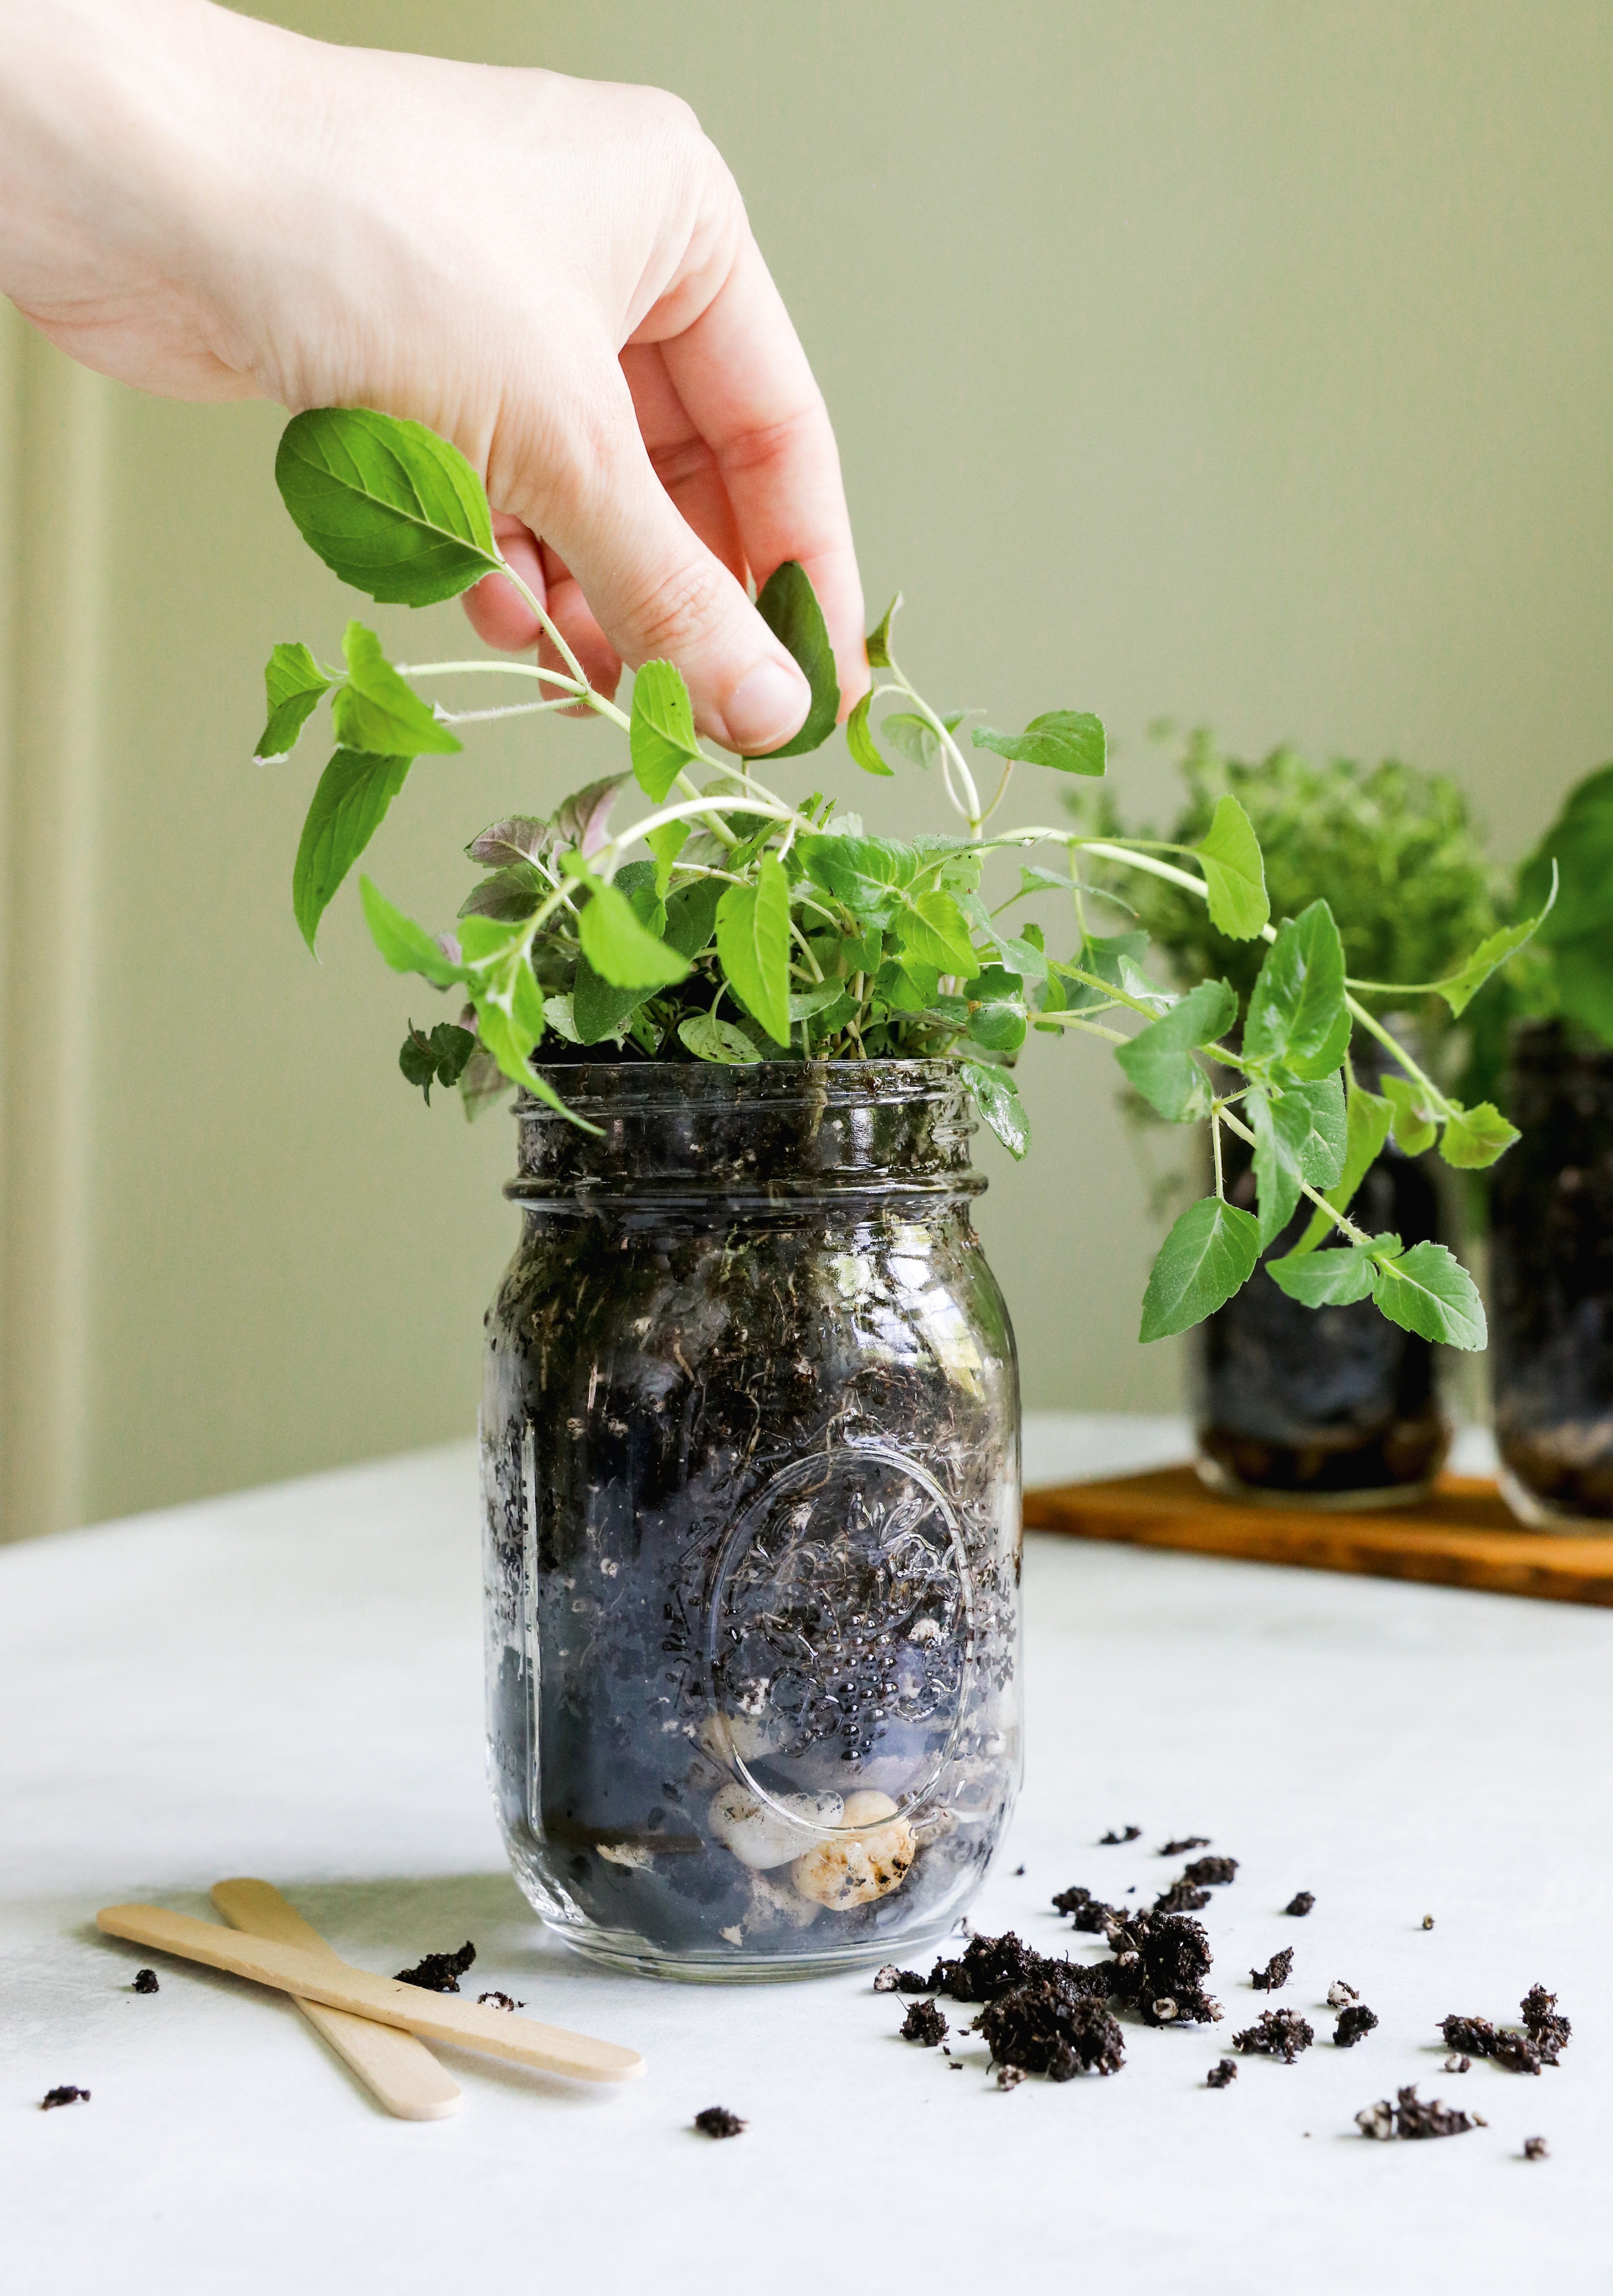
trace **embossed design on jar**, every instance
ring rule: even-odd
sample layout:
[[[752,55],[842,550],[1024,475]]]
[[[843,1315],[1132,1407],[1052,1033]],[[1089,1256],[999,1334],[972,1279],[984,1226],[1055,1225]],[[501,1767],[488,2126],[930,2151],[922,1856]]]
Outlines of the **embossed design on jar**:
[[[799,1820],[802,1792],[847,1795],[872,1788],[905,1818],[930,1799],[954,1751],[970,1702],[975,1644],[975,1594],[954,1507],[934,1477],[913,1458],[880,1444],[851,1444],[800,1457],[777,1472],[733,1526],[716,1558],[708,1611],[708,1656],[717,1722],[715,1748],[733,1775],[765,1803]]]

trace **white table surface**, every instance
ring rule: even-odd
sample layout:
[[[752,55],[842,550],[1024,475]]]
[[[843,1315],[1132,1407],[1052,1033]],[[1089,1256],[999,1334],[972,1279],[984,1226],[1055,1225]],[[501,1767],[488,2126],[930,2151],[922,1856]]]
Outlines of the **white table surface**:
[[[1207,1915],[1228,2021],[1208,2032],[1129,2031],[1121,2075],[997,2092],[976,2037],[961,2039],[964,2071],[894,2038],[902,2006],[857,1975],[772,1988],[691,1988],[600,1975],[546,1940],[505,1872],[483,1779],[474,1462],[464,1447],[192,1506],[0,1553],[0,2281],[17,2292],[575,2290],[667,2292],[1124,2288],[1130,2292],[1605,2291],[1613,2108],[1608,1951],[1613,1619],[1595,1611],[1031,1537],[1026,1556],[1029,1775],[1006,1851],[976,1911],[977,1925],[1095,1958],[1049,1909],[1057,1887],[1150,1894],[1178,1869],[1151,1853],[1170,1833],[1204,1833],[1243,1864]],[[144,1955],[93,1929],[98,1905],[146,1898],[203,1915],[211,1882],[241,1872],[274,1878],[343,1953],[380,1971],[472,1938],[478,1987],[505,1987],[544,2017],[641,2046],[651,2075],[632,2089],[593,2092],[458,2054],[465,2108],[445,2123],[401,2124],[377,2109],[285,2000],[168,1961],[154,1998],[127,1989]],[[1351,2053],[1320,2043],[1292,2068],[1249,2060],[1224,2093],[1201,2086],[1224,2041],[1263,2006],[1246,1972],[1282,1944],[1298,1948],[1288,2002],[1331,2033],[1321,2000],[1334,1976],[1360,1986],[1382,2023]],[[1506,2019],[1535,1980],[1560,1991],[1576,2032],[1561,2069],[1528,2079],[1485,2065],[1446,2078],[1434,2021],[1452,2009]],[[1061,1420],[1029,1431],[1033,1476],[1142,1464],[1180,1450],[1172,1423]],[[1371,2144],[1355,2132],[1355,2110],[1411,2080],[1486,2115],[1488,2128],[1445,2143]],[[716,2102],[749,2119],[743,2138],[716,2144],[690,2132],[692,2112]],[[91,2104],[41,2113],[42,2092],[66,2081],[91,2089]],[[1108,1826],[1142,1824],[1134,1849],[1093,1847]],[[1279,1910],[1303,1886],[1319,1901],[1303,1923]],[[1549,2138],[1549,2161],[1520,2160],[1531,2133]]]

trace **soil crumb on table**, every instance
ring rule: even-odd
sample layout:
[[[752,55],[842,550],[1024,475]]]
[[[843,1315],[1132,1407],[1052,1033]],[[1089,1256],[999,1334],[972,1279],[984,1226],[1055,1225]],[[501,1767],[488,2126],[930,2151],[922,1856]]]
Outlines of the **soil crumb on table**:
[[[1364,2136],[1377,2139],[1430,2139],[1466,2133],[1481,2123],[1462,2109],[1449,2108],[1437,2100],[1421,2101],[1415,2085],[1401,2087],[1393,2107],[1386,2098],[1357,2113],[1355,2121]]]
[[[1273,1991],[1285,1986],[1291,1973],[1294,1959],[1294,1948],[1283,1948],[1273,1955],[1263,1970],[1251,1969],[1251,1984],[1254,1989]]]
[[[914,2002],[907,2012],[900,2030],[900,2038],[931,2048],[944,2041],[949,2030],[946,2021],[933,2000]]]
[[[695,2129],[710,2138],[720,2139],[736,2136],[747,2128],[749,2123],[724,2107],[713,2105],[696,2113],[692,2124]]]
[[[476,1959],[476,1948],[468,1941],[455,1953],[427,1953],[415,1967],[395,1972],[395,1980],[444,1994],[459,1993],[458,1979],[467,1972]]]
[[[1100,1838],[1099,1846],[1122,1846],[1140,1838],[1142,1830],[1140,1826],[1129,1824],[1118,1831],[1111,1829]]]
[[[513,2013],[526,2005],[501,1990],[495,1989],[484,1992],[478,1997],[478,2005],[490,2005],[507,2012]]]
[[[1193,1849],[1210,1847],[1210,1837],[1191,1835],[1168,1841],[1157,1854],[1163,1857],[1173,1857],[1185,1854]]]
[[[1256,2024],[1233,2037],[1233,2047],[1244,2054],[1265,2054],[1291,2065],[1300,2053],[1313,2045],[1314,2035],[1311,2024],[1293,2010],[1265,2011]]]
[[[1347,2048],[1355,2046],[1379,2024],[1379,2021],[1375,2013],[1365,2004],[1355,2003],[1345,2006],[1337,2021],[1333,2038],[1336,2046]]]
[[[86,2089],[70,2084],[52,2087],[42,2099],[41,2109],[46,2111],[91,2100],[91,2093]]]
[[[1297,1917],[1303,1917],[1309,1915],[1316,1902],[1314,1893],[1305,1890],[1298,1891],[1283,1909],[1286,1915]]]
[[[132,1989],[135,1994],[147,1995],[156,1994],[160,1989],[158,1976],[153,1969],[147,1967],[137,1971],[132,1981]]]
[[[1543,2136],[1535,2136],[1525,2138],[1521,2156],[1527,2161],[1535,2161],[1549,2158],[1547,2142]]]
[[[1206,2077],[1206,2086],[1212,2089],[1222,2089],[1229,2086],[1237,2076],[1238,2067],[1235,2060],[1230,2057],[1222,2057]]]

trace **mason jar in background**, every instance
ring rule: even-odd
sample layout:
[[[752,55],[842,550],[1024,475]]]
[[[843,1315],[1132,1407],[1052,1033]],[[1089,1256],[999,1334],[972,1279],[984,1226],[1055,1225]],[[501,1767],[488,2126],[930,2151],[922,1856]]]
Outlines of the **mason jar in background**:
[[[488,1316],[483,1419],[490,1771],[515,1876],[552,1931],[592,1957],[651,1973],[717,1979],[798,1975],[887,1957],[946,1934],[978,1890],[1012,1806],[1020,1769],[1019,1403],[1016,1357],[1005,1306],[971,1226],[970,1111],[955,1066],[944,1062],[581,1063],[548,1072],[593,1136],[529,1099],[518,1107],[523,1235]]]
[[[1224,1493],[1295,1506],[1341,1509],[1411,1503],[1427,1494],[1445,1460],[1453,1430],[1438,1398],[1436,1353],[1428,1341],[1384,1318],[1370,1300],[1313,1310],[1284,1295],[1262,1266],[1242,1290],[1191,1334],[1191,1393],[1200,1478]],[[1367,1173],[1350,1213],[1369,1234],[1396,1232],[1406,1245],[1441,1238],[1441,1207],[1428,1157],[1408,1158],[1391,1141]],[[1257,1209],[1250,1150],[1229,1136],[1224,1144],[1227,1198],[1243,1210]],[[1384,1058],[1371,1039],[1351,1048],[1356,1078],[1368,1090],[1380,1086]],[[1305,1201],[1265,1257],[1273,1259],[1294,1247],[1310,1220],[1312,1206]]]
[[[1502,1491],[1519,1519],[1535,1527],[1581,1521],[1613,1523],[1613,1052],[1569,1023],[1535,1021],[1513,1025],[1505,1106],[1522,1136],[1494,1169],[1491,1190],[1492,1356],[1496,1437]]]

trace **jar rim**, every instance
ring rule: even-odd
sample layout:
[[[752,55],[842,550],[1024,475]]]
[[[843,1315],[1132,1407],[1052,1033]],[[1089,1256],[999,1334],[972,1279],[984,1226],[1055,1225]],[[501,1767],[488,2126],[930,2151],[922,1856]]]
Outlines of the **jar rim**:
[[[533,1065],[555,1088],[569,1110],[626,1106],[646,1111],[696,1103],[785,1106],[794,1103],[819,1108],[907,1104],[941,1098],[962,1085],[962,1062],[954,1056],[918,1059],[767,1060],[732,1066],[696,1061],[585,1062]],[[517,1091],[512,1111],[521,1122],[565,1123],[566,1116],[524,1091]]]

